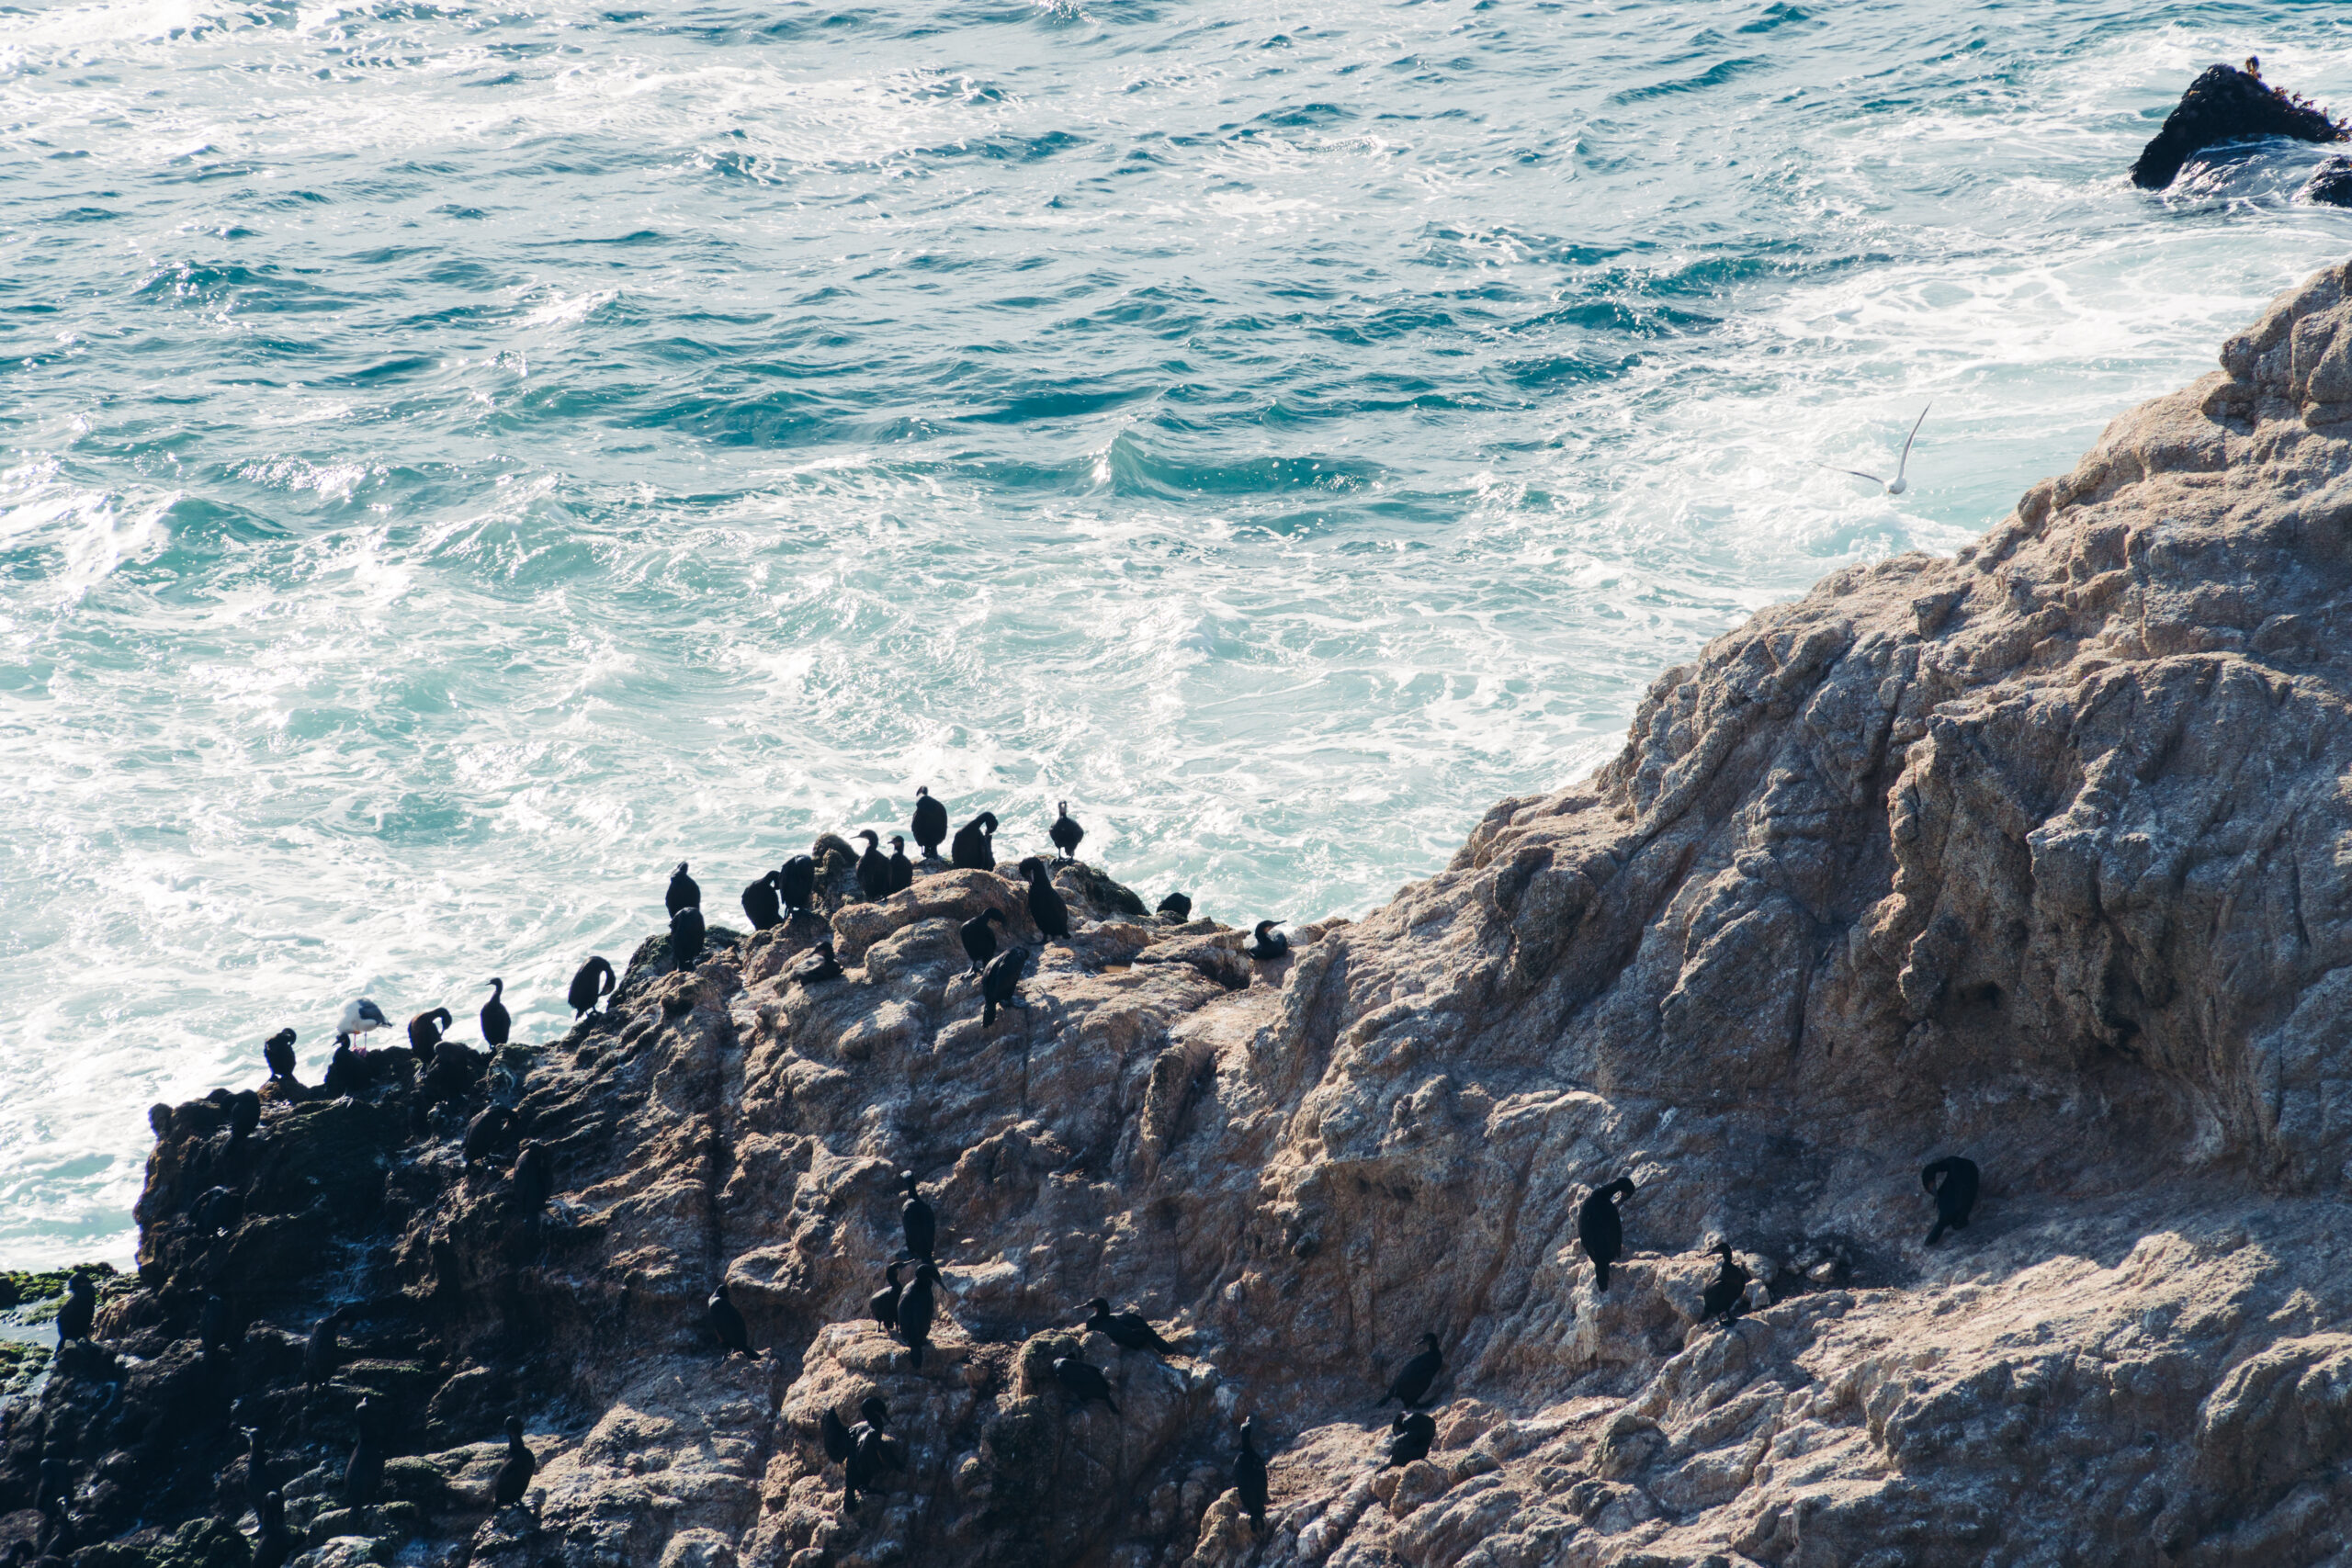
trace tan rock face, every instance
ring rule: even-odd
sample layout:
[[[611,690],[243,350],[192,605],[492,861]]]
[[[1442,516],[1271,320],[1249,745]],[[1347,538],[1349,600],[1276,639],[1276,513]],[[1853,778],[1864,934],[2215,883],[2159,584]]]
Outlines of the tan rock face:
[[[270,1106],[245,1181],[266,1186],[273,1150],[380,1147],[386,1191],[331,1186],[298,1233],[266,1195],[218,1243],[177,1217],[232,1164],[199,1105],[168,1115],[146,1198],[148,1292],[107,1312],[150,1349],[188,1331],[186,1302],[235,1246],[270,1280],[253,1313],[294,1336],[339,1292],[376,1292],[356,1337],[408,1338],[422,1445],[494,1441],[506,1406],[526,1411],[541,1453],[530,1510],[449,1505],[404,1529],[489,1561],[708,1565],[1658,1565],[2302,1564],[2352,1554],[2352,1334],[2340,1287],[2352,1150],[2352,304],[2345,268],[2312,279],[2223,350],[2223,371],[2116,421],[2092,453],[1956,561],[1907,557],[1839,573],[1657,681],[1621,756],[1583,785],[1495,807],[1448,869],[1360,923],[1302,928],[1279,964],[1252,964],[1227,925],[1167,926],[1090,868],[1057,869],[1077,934],[1046,948],[992,1028],[956,931],[987,908],[1038,946],[1016,877],[947,871],[865,905],[829,849],[824,897],[845,976],[805,988],[789,978],[815,928],[764,932],[679,976],[642,953],[612,1018],[528,1055],[519,1119],[558,1158],[548,1214],[518,1215],[493,1169],[459,1170],[448,1128],[402,1141],[397,1089],[367,1104]],[[940,1312],[922,1367],[868,1314],[900,1237],[900,1168],[939,1214]],[[1385,1468],[1388,1382],[1428,1331],[1444,1347],[1428,1456]],[[850,1512],[819,1427],[880,1396],[899,1457]],[[1975,1219],[1929,1251],[1920,1165],[1955,1152],[1984,1168]],[[1576,1238],[1577,1203],[1624,1174],[1626,1255],[1601,1292]],[[1746,1318],[1698,1325],[1720,1235],[1762,1288]],[[1082,1330],[1083,1302],[1146,1312],[1180,1348],[1165,1360]],[[1272,1457],[1272,1506],[1261,1530],[1228,1488],[1241,1415]],[[107,1445],[58,1380],[40,1406],[49,1439],[105,1474]],[[765,1357],[721,1360],[701,1303],[723,1278]],[[356,1280],[304,1273],[311,1235],[378,1238]],[[1116,1408],[1078,1399],[1053,1373],[1062,1356],[1102,1369]],[[332,1388],[295,1403],[324,1431],[341,1417]]]

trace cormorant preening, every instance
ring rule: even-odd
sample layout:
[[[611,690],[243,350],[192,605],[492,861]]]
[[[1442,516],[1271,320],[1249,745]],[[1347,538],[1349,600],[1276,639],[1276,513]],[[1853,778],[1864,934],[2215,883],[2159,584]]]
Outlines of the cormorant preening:
[[[886,1269],[886,1287],[873,1293],[870,1299],[870,1313],[888,1333],[895,1334],[898,1326],[898,1310],[901,1293],[901,1286],[898,1277],[901,1264],[892,1260]]]
[[[755,931],[770,930],[782,919],[782,908],[778,891],[780,872],[769,871],[745,886],[741,896],[741,904],[748,920]]]
[[[815,886],[815,863],[810,855],[798,855],[786,860],[778,872],[777,893],[786,909],[795,916],[809,912],[812,908]]]
[[[691,971],[703,954],[707,931],[704,917],[698,907],[691,906],[676,910],[671,919],[672,954],[675,971],[682,973]]]
[[[890,870],[887,860],[879,852],[879,836],[873,829],[865,829],[856,836],[866,840],[866,849],[857,863],[856,876],[861,889],[868,900],[878,900],[888,896],[890,889]]]
[[[1029,882],[1027,899],[1029,912],[1046,938],[1068,941],[1070,931],[1067,905],[1052,884],[1047,864],[1042,858],[1031,856],[1019,863],[1018,870]]]
[[[910,888],[913,879],[913,864],[904,854],[905,839],[894,834],[891,839],[892,853],[888,863],[888,892],[893,894]]]
[[[688,874],[688,863],[680,862],[670,880],[665,895],[666,912],[674,918],[684,908],[700,907],[700,890],[698,885]]]
[[[356,1096],[365,1088],[369,1073],[364,1059],[353,1046],[348,1034],[337,1034],[334,1052],[324,1076],[324,1089],[330,1097]]]
[[[358,1434],[344,1475],[343,1500],[347,1507],[365,1508],[372,1503],[380,1482],[385,1458],[378,1438],[376,1416],[377,1405],[373,1397],[362,1397],[354,1415]]]
[[[453,1014],[445,1007],[437,1007],[414,1016],[407,1024],[407,1033],[412,1051],[420,1061],[429,1061],[445,1031],[454,1023]]]
[[[264,1043],[265,1061],[272,1078],[293,1083],[296,1066],[294,1047],[297,1040],[296,1031],[285,1027]]]
[[[1003,915],[991,907],[960,927],[960,935],[963,946],[971,961],[972,972],[978,973],[998,952],[999,942],[990,923],[1003,924]]]
[[[1435,1422],[1432,1416],[1418,1411],[1400,1412],[1391,1426],[1392,1439],[1387,1457],[1381,1469],[1408,1465],[1426,1457],[1435,1439]]]
[[[1085,835],[1083,827],[1069,815],[1067,800],[1057,803],[1058,815],[1049,830],[1049,838],[1066,861],[1074,859],[1076,850]]]
[[[1079,1356],[1055,1358],[1052,1366],[1057,1380],[1065,1390],[1078,1396],[1080,1405],[1097,1398],[1117,1415],[1118,1409],[1112,1398],[1108,1381],[1102,1371]]]
[[[792,976],[794,983],[805,986],[840,978],[844,972],[834,953],[831,940],[828,937],[818,941],[809,958],[796,968]]]
[[[862,1420],[850,1433],[851,1452],[844,1462],[844,1511],[854,1511],[856,1492],[875,1490],[883,1465],[902,1471],[906,1468],[897,1442],[881,1429],[888,1416],[887,1405],[876,1396],[870,1396],[861,1403]]]
[[[828,1461],[845,1464],[854,1451],[854,1441],[848,1427],[829,1404],[820,1415],[820,1435]]]
[[[510,1415],[506,1420],[507,1445],[506,1457],[495,1473],[493,1487],[493,1505],[501,1509],[520,1504],[536,1472],[536,1458],[523,1438],[523,1423],[519,1417]]]
[[[543,1145],[534,1140],[526,1140],[520,1146],[509,1171],[510,1187],[514,1200],[526,1213],[535,1213],[546,1205],[553,1191],[552,1158]]]
[[[242,1090],[232,1097],[230,1106],[230,1130],[232,1146],[240,1145],[257,1129],[261,1107],[258,1094],[252,1090]]]
[[[338,1033],[346,1036],[356,1036],[377,1029],[390,1026],[390,1021],[375,1002],[361,997],[346,1004],[338,1025]]]
[[[902,1228],[906,1244],[905,1258],[928,1262],[933,1259],[936,1233],[936,1221],[933,1210],[920,1195],[915,1172],[902,1169],[899,1179],[907,1197],[901,1211]]]
[[[1026,950],[1015,947],[1006,950],[991,959],[983,970],[980,987],[983,1000],[983,1029],[990,1028],[998,1007],[1011,1004],[1015,998],[1027,959]]]
[[[926,860],[939,858],[939,845],[948,838],[948,818],[944,807],[930,796],[927,787],[919,786],[910,826],[912,835]]]
[[[1240,1427],[1241,1448],[1234,1464],[1233,1480],[1244,1509],[1250,1514],[1254,1532],[1262,1533],[1269,1502],[1268,1469],[1265,1460],[1254,1447],[1254,1416],[1243,1419]]]
[[[511,1015],[503,1001],[503,978],[494,977],[488,984],[494,993],[480,1010],[479,1020],[483,1040],[493,1052],[507,1044],[511,1037]]]
[[[952,865],[958,869],[993,870],[995,865],[991,839],[999,825],[992,813],[982,812],[956,833],[951,849]]]
[[[1964,1156],[1953,1156],[1928,1164],[1922,1170],[1923,1187],[1935,1197],[1939,1217],[1927,1237],[1926,1245],[1933,1246],[1948,1229],[1965,1229],[1978,1194],[1981,1171],[1975,1163]]]
[[[61,1349],[70,1340],[86,1339],[91,1336],[96,1305],[96,1285],[86,1274],[77,1271],[68,1276],[66,1301],[55,1318]]]
[[[1290,950],[1289,938],[1272,928],[1284,922],[1274,920],[1261,920],[1254,929],[1254,941],[1244,945],[1243,951],[1251,959],[1263,962],[1277,960],[1286,955]]]
[[[754,1354],[749,1343],[747,1327],[743,1317],[729,1298],[727,1284],[722,1280],[707,1301],[707,1322],[728,1353],[751,1356]]]
[[[1717,1243],[1714,1248],[1722,1259],[1716,1277],[1706,1287],[1702,1296],[1701,1323],[1706,1323],[1720,1315],[1726,1325],[1739,1317],[1745,1310],[1747,1292],[1752,1276],[1735,1258],[1730,1244],[1726,1241]]]
[[[575,1010],[575,1020],[595,1010],[598,999],[612,993],[616,985],[616,976],[611,964],[601,955],[594,955],[582,965],[571,981],[566,999]],[[603,984],[599,989],[599,976]]]
[[[258,1529],[251,1558],[251,1568],[282,1568],[292,1553],[294,1542],[285,1519],[285,1506],[282,1494],[273,1490],[266,1494],[255,1508]]]
[[[1409,1407],[1418,1408],[1426,1403],[1428,1393],[1443,1363],[1438,1339],[1432,1332],[1423,1335],[1424,1349],[1406,1362],[1381,1402],[1384,1405],[1389,1399],[1397,1399]]]
[[[1162,899],[1157,908],[1157,913],[1173,916],[1176,924],[1182,924],[1189,922],[1192,917],[1193,902],[1187,895],[1182,892],[1172,892]]]
[[[492,1155],[503,1143],[513,1125],[513,1112],[505,1106],[493,1103],[487,1107],[469,1122],[464,1134],[461,1147],[461,1164],[469,1166]]]
[[[1124,1348],[1154,1351],[1164,1355],[1174,1352],[1176,1348],[1166,1341],[1146,1317],[1135,1313],[1112,1314],[1106,1298],[1097,1297],[1086,1303],[1092,1313],[1082,1326],[1103,1334]]]
[[[1585,1250],[1595,1265],[1596,1290],[1606,1292],[1610,1267],[1623,1253],[1623,1227],[1617,1201],[1634,1194],[1636,1186],[1630,1177],[1622,1177],[1594,1190],[1583,1202],[1577,1215],[1578,1236]]]
[[[303,1371],[306,1386],[313,1390],[329,1382],[338,1368],[340,1360],[340,1348],[337,1336],[337,1326],[344,1309],[338,1308],[322,1317],[314,1325],[307,1338],[303,1353]]]
[[[926,1260],[917,1268],[914,1278],[902,1292],[899,1307],[899,1334],[910,1349],[911,1367],[920,1370],[935,1308],[933,1287],[943,1280],[935,1264]]]

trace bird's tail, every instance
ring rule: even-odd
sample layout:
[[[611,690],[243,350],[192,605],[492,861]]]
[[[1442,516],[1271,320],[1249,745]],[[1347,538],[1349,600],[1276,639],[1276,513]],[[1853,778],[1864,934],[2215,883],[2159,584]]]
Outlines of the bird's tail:
[[[1596,1259],[1595,1264],[1595,1277],[1596,1290],[1605,1292],[1608,1287],[1609,1274],[1609,1262]]]
[[[984,998],[984,1012],[983,1019],[984,1030],[992,1026],[996,1005],[992,998]]]
[[[1931,1247],[1935,1245],[1946,1232],[1947,1223],[1939,1217],[1928,1235],[1925,1245]]]
[[[922,1362],[923,1341],[919,1339],[910,1341],[910,1367],[919,1371]]]

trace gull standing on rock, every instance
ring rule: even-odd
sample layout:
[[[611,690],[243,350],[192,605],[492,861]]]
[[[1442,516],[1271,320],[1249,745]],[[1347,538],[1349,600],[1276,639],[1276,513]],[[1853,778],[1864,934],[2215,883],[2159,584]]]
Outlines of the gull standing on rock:
[[[345,1036],[357,1036],[379,1028],[390,1027],[390,1021],[372,999],[360,998],[346,1003],[337,1027],[337,1033]]]
[[[1862,479],[1882,486],[1884,493],[1891,496],[1901,496],[1908,489],[1905,475],[1908,456],[1920,426],[1924,421],[1928,407],[1924,407],[1903,446],[1896,476],[1890,480],[1872,474],[1816,463],[1816,467]]]

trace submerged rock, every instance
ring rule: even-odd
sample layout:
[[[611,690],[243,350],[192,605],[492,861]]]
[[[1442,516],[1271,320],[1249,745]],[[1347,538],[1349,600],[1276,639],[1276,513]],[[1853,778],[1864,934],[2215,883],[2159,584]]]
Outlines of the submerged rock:
[[[2188,160],[2201,151],[2222,143],[2277,136],[2320,143],[2346,140],[2346,129],[2322,109],[2263,83],[2258,76],[2225,64],[2214,64],[2197,77],[2131,169],[2132,183],[2144,189],[2162,189],[2170,185]]]
[[[2314,172],[2299,193],[2303,199],[2316,204],[2352,207],[2352,156],[2338,154],[2328,157]]]

